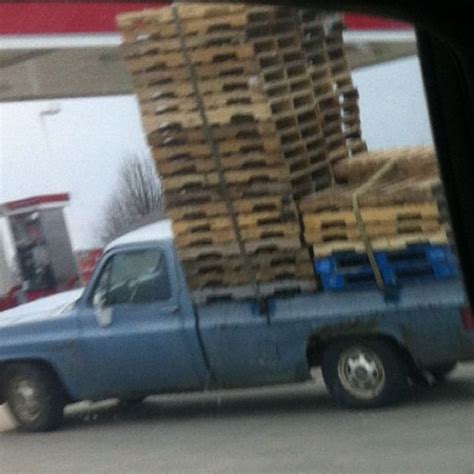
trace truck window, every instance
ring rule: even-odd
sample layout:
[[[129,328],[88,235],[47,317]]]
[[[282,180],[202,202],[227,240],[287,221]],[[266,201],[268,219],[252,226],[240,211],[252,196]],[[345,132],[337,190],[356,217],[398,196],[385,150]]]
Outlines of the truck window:
[[[171,296],[171,289],[168,270],[164,253],[159,249],[146,249],[135,251],[128,251],[114,255],[107,263],[100,276],[92,298],[93,306],[108,306],[120,304],[144,304],[168,300]]]

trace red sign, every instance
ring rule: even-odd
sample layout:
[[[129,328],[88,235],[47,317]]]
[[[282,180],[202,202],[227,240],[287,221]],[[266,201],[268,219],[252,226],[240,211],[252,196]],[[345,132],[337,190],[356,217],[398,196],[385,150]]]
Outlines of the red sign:
[[[116,32],[115,18],[119,13],[135,11],[167,5],[167,2],[128,2],[118,3],[70,2],[0,2],[0,35],[54,34],[93,33],[109,33]],[[357,15],[349,15],[345,17],[348,28],[354,30],[404,30],[411,27],[407,24],[380,18]]]
[[[154,8],[165,5],[161,2],[139,3],[140,2],[131,3],[55,2],[14,2],[10,3],[0,3],[0,34],[16,35],[29,34],[58,34],[81,33],[108,33],[116,31],[115,18],[119,13],[141,10],[147,8]]]
[[[69,193],[63,193],[61,194],[55,194],[35,196],[15,201],[11,201],[0,205],[0,211],[3,206],[3,209],[12,211],[30,207],[34,206],[50,204],[57,203],[64,203],[64,204],[70,200]]]

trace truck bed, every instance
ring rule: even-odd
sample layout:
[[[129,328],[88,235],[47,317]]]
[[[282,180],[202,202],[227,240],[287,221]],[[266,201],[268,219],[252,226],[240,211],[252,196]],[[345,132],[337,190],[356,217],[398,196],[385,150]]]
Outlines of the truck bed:
[[[272,320],[332,318],[349,317],[354,315],[367,314],[398,310],[412,310],[431,306],[454,307],[458,308],[465,303],[465,292],[461,281],[457,279],[451,280],[422,282],[416,282],[399,290],[397,298],[385,298],[383,292],[375,288],[343,292],[322,292],[311,294],[297,294],[289,296],[269,298],[268,302],[269,314]],[[239,301],[233,300],[225,301],[197,305],[196,309],[200,320],[213,317],[224,313],[231,317],[236,317],[249,312],[253,314],[258,314],[258,306],[256,301],[243,300]]]
[[[433,365],[441,361],[474,358],[474,346],[472,338],[468,333],[463,341],[459,339],[459,334],[464,334],[459,310],[464,305],[465,297],[461,280],[417,282],[400,290],[397,300],[386,300],[380,290],[374,289],[336,293],[321,293],[272,298],[268,302],[267,311],[262,313],[256,301],[239,301],[217,302],[196,307],[198,325],[211,367],[224,382],[224,386],[243,385],[252,385],[263,376],[270,382],[281,383],[289,373],[288,381],[308,379],[310,375],[307,360],[308,341],[314,337],[322,343],[329,338],[345,336],[381,336],[389,338],[409,352],[420,367]],[[242,374],[226,383],[226,373]]]

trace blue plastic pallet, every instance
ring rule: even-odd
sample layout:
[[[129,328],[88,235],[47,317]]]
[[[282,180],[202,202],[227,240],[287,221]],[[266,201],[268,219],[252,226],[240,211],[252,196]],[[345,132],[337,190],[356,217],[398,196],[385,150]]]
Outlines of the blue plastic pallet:
[[[390,251],[375,251],[374,255],[385,285],[389,287],[396,287],[415,279],[433,279],[440,280],[455,277],[458,272],[456,260],[450,246],[436,246],[428,244],[413,244],[402,250]],[[337,252],[331,256],[316,260],[314,264],[315,272],[319,275],[323,288],[328,291],[350,290],[375,285],[375,278],[366,254],[350,252]]]

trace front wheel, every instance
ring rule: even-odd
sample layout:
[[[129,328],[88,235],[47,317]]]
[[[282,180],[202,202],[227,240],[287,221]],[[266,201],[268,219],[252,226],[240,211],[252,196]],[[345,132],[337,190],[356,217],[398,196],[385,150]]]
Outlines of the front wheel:
[[[406,366],[399,353],[390,343],[380,340],[351,339],[338,341],[330,344],[323,354],[322,367],[322,373],[326,386],[338,405],[353,408],[371,408],[383,406],[400,400],[408,389],[408,372]]]
[[[66,403],[63,388],[52,371],[42,366],[24,363],[26,364],[16,364],[7,369],[5,376],[6,381],[4,391],[7,404],[20,430],[27,431],[47,431],[55,429],[62,423],[64,407]]]

